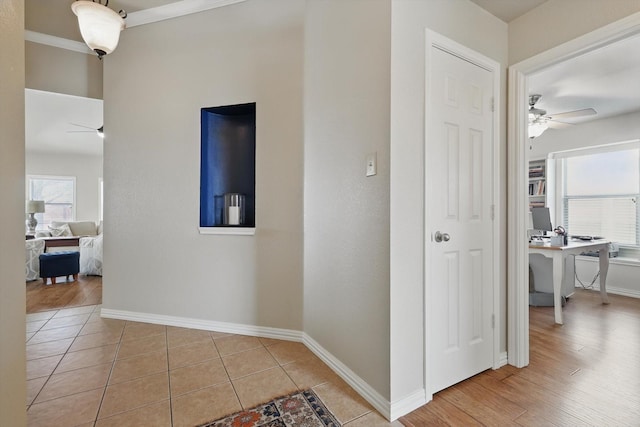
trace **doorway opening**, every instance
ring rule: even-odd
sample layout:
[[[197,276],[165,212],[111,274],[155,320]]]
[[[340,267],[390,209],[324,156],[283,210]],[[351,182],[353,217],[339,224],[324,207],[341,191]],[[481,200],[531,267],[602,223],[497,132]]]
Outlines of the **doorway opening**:
[[[508,252],[514,256],[508,267],[508,355],[509,363],[517,367],[527,366],[529,361],[528,241],[527,236],[529,204],[527,189],[529,152],[528,134],[528,98],[529,94],[528,79],[533,74],[552,66],[640,34],[640,13],[611,24],[514,65],[509,68],[509,86],[508,139],[510,143],[508,158],[508,175],[509,179],[508,192]]]

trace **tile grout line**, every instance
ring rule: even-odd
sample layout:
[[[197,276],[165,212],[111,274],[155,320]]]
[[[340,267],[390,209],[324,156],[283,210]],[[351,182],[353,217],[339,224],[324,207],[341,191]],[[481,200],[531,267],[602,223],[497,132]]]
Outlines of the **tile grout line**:
[[[126,321],[125,324],[121,331],[120,336],[109,372],[103,391],[98,407],[95,417],[94,423],[94,427],[98,420],[106,394],[107,387],[109,386],[109,382],[114,370],[115,363],[117,359],[117,355],[120,350],[120,345],[121,347],[122,340],[126,326]]]
[[[82,325],[82,326],[78,331],[74,337],[70,337],[74,339],[73,340],[49,375],[38,392],[27,410],[31,408],[35,402],[42,391],[49,382],[54,374],[56,370],[60,365],[65,356],[69,353],[69,350],[73,344],[73,343],[78,336],[83,327],[87,324],[90,317],[90,315],[86,320]],[[51,320],[55,318],[55,316],[63,309],[59,309],[50,319],[49,318],[38,331],[38,332],[42,331],[42,327],[43,327]],[[69,338],[63,338],[41,343],[31,344],[34,345],[41,344],[49,342],[55,342],[63,340]],[[91,315],[94,312],[95,308],[93,309],[90,314]],[[66,396],[61,396],[61,398],[68,397]],[[75,326],[74,324],[70,326]],[[55,327],[51,329],[56,329]],[[32,360],[37,360],[36,358]]]
[[[170,423],[171,427],[173,427],[174,423],[173,404],[171,385],[171,373],[169,355],[169,337],[168,339],[169,332],[168,327],[165,327],[165,346],[167,357],[167,366],[168,388],[169,395]]]
[[[287,364],[280,363],[274,354],[265,346],[265,348],[267,351],[276,362],[280,368],[295,386],[298,391],[303,391],[300,387],[289,374],[284,368],[284,364],[285,366]],[[294,360],[290,362],[288,363],[292,363],[296,361]]]
[[[30,405],[28,405],[27,412],[35,403],[35,402],[42,391],[49,382],[54,373],[64,358],[69,352],[69,350],[78,336],[82,329],[88,322],[91,315],[95,310],[95,306],[86,321],[82,325],[74,337],[70,337],[74,339],[73,340],[56,365],[51,372],[34,398]],[[63,309],[58,309],[54,315],[49,319],[48,319],[43,326],[47,324],[49,320],[51,320]],[[69,338],[63,338],[44,342],[43,343],[49,342],[60,341]],[[79,393],[73,393],[73,394],[57,397],[59,398],[63,398]],[[33,345],[41,344],[42,343],[37,343]],[[42,330],[40,328],[38,332]],[[49,400],[55,400],[54,398]]]
[[[215,348],[217,352],[221,362],[223,369],[224,369],[228,379],[229,383],[230,384],[238,402],[240,406],[243,410],[245,409],[240,398],[233,382],[226,366],[222,355],[216,343],[216,339],[210,334],[211,337]]]
[[[54,372],[57,368],[59,364],[67,353],[66,350],[65,352],[56,366],[52,371],[47,377],[47,378],[43,384],[40,388],[40,390],[38,391],[29,405],[27,405],[27,409],[26,412],[28,412],[35,402],[42,391],[49,381]],[[59,312],[59,310],[56,310],[56,314],[55,312],[34,334],[26,343],[25,346],[28,345],[28,341],[35,336],[36,333],[40,331],[43,326]],[[73,342],[72,342],[69,347],[70,347]],[[28,379],[27,382],[29,381]]]

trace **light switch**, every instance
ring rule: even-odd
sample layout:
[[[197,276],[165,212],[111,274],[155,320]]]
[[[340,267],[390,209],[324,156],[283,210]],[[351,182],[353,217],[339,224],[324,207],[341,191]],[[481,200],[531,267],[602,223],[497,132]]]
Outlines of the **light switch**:
[[[367,155],[366,176],[373,176],[377,174],[377,153],[375,152]]]

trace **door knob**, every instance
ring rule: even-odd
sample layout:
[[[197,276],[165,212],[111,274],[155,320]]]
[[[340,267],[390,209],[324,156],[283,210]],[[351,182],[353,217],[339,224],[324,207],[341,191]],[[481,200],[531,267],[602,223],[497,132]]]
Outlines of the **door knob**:
[[[450,235],[447,233],[442,233],[439,231],[437,231],[434,236],[436,242],[443,242],[441,241],[448,242],[450,239]]]

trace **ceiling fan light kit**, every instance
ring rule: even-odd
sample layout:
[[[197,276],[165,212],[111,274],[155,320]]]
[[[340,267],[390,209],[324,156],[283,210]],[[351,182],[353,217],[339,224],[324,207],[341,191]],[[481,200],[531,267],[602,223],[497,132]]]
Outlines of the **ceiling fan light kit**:
[[[532,139],[538,137],[548,128],[548,124],[546,121],[537,119],[529,123],[528,132],[528,136]]]
[[[118,13],[107,7],[108,1],[103,5],[100,0],[95,1],[79,0],[72,3],[71,8],[73,12],[78,18],[78,22],[81,34],[88,47],[97,53],[98,56],[101,60],[103,56],[113,52],[117,46],[119,39],[120,32],[125,28],[124,18],[126,18],[126,13],[122,10]]]
[[[584,117],[598,114],[594,108],[588,108],[584,109],[548,115],[546,110],[534,107],[535,105],[543,96],[539,94],[533,94],[529,96],[529,108],[528,121],[529,119],[528,134],[529,138],[532,139],[540,136],[546,129],[551,128],[559,129],[571,126],[572,124],[559,121],[559,119],[570,119]]]
[[[542,96],[538,94],[534,94],[529,96],[529,112],[528,117],[529,121],[528,132],[528,137],[531,139],[538,137],[548,128],[548,124],[544,117],[546,110],[539,109],[534,106]]]

